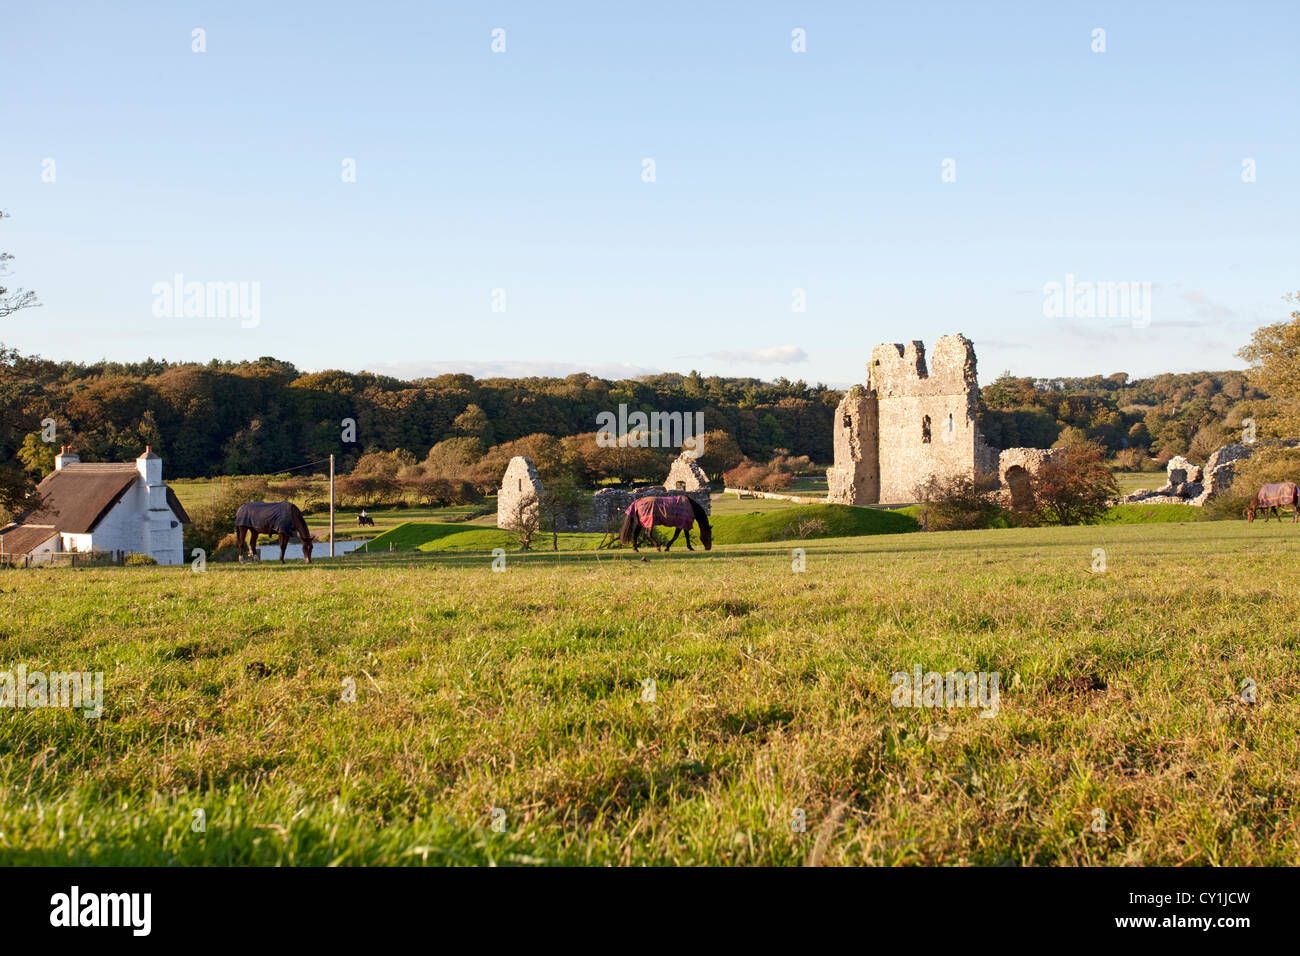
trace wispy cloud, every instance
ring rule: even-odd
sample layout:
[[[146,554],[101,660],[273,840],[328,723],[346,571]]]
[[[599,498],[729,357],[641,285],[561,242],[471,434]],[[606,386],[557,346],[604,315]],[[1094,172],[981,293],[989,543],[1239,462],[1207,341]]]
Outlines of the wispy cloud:
[[[1213,322],[1222,321],[1236,317],[1236,311],[1211,300],[1203,291],[1191,291],[1180,294],[1180,298],[1193,305],[1196,314],[1205,321],[1201,324],[1209,324]]]
[[[795,364],[808,361],[808,356],[804,349],[794,345],[782,345],[756,350],[724,350],[707,353],[708,357],[721,361],[758,364]]]

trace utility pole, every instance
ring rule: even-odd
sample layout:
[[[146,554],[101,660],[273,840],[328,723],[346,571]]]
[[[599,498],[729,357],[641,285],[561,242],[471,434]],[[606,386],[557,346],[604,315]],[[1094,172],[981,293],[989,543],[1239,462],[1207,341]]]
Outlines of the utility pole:
[[[335,472],[335,455],[330,453],[329,460],[329,545],[331,558],[335,556],[335,519],[334,508],[335,498],[334,494]]]

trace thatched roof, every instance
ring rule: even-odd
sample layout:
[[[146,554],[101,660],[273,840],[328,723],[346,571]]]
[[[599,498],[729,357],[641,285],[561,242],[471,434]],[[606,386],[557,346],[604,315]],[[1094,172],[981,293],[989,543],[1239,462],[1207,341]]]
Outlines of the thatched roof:
[[[73,462],[51,473],[37,487],[40,504],[4,531],[6,553],[25,553],[43,542],[56,532],[78,534],[91,532],[114,505],[122,498],[139,476],[135,463],[85,463]],[[189,523],[189,517],[170,488],[165,486],[168,505],[181,523]]]

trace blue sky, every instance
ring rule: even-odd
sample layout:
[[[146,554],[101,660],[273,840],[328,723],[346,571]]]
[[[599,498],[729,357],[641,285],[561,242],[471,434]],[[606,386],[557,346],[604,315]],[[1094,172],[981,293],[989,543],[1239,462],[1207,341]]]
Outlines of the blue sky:
[[[1255,327],[1287,316],[1283,293],[1300,289],[1300,110],[1299,3],[615,3],[594,3],[248,3],[19,4],[6,9],[0,39],[5,145],[0,154],[0,247],[17,255],[9,282],[38,290],[44,308],[0,321],[0,341],[56,359],[286,358],[305,368],[367,368],[400,374],[688,371],[847,383],[862,380],[872,345],[961,331],[975,341],[984,382],[1003,371],[1050,376],[1240,368],[1233,354]],[[1075,280],[1151,282],[1151,320],[1045,317],[1043,286]],[[179,274],[187,281],[259,283],[259,320],[154,315],[154,286]],[[505,53],[491,51],[493,29],[505,29]],[[806,53],[791,51],[794,29],[806,31]],[[192,52],[194,28],[205,30],[206,53]],[[1092,52],[1094,28],[1105,29],[1105,53]],[[1256,182],[1241,181],[1245,158],[1255,160]],[[944,159],[955,160],[956,182],[942,181]],[[346,158],[356,160],[356,182],[342,181]],[[643,182],[643,159],[655,160],[655,182]],[[493,311],[493,289],[505,290],[505,312]],[[805,290],[806,312],[793,311],[794,289]]]

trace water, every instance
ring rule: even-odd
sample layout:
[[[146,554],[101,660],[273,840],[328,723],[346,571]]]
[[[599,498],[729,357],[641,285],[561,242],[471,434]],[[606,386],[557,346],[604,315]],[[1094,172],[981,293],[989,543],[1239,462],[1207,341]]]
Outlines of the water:
[[[343,540],[335,542],[335,555],[340,556],[362,547],[366,542],[362,540]],[[261,560],[266,561],[279,561],[279,543],[259,545]],[[303,556],[301,543],[292,542],[287,545],[285,553],[285,560],[301,560]],[[329,542],[314,542],[313,547],[313,558],[324,558],[329,556]]]

